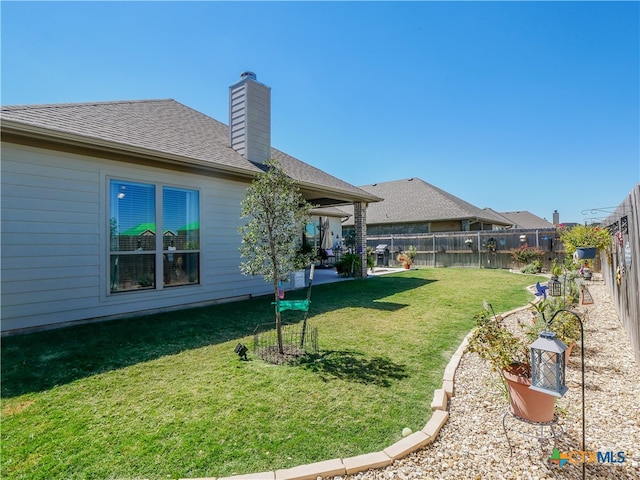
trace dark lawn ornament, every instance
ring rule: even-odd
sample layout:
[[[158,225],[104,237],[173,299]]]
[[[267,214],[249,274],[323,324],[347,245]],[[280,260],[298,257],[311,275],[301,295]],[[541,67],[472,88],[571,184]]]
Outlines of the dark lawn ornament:
[[[243,344],[242,343],[238,343],[234,350],[235,353],[239,356],[241,360],[248,360],[247,355],[248,348]]]

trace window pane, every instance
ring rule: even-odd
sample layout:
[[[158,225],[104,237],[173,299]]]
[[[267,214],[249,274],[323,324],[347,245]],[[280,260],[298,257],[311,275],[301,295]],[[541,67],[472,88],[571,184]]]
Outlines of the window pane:
[[[176,250],[199,250],[199,234],[200,230],[199,213],[199,192],[194,190],[189,190],[170,187],[163,187],[163,250],[169,250],[169,247],[175,247]]]
[[[171,187],[163,187],[163,262],[164,274],[163,281],[165,286],[172,286],[199,283],[199,256],[197,252],[200,246],[199,192],[194,190],[190,190]]]
[[[111,292],[117,292],[124,291],[155,288],[155,254],[129,254],[127,255],[111,255]]]
[[[167,287],[199,283],[199,253],[168,253],[164,255],[164,286]]]
[[[110,251],[155,251],[155,187],[151,185],[116,180],[112,180],[110,187]]]

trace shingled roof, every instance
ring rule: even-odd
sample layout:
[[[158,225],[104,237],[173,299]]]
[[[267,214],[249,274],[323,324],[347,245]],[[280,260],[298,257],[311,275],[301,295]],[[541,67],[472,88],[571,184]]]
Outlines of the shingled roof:
[[[539,217],[528,211],[514,211],[510,212],[500,212],[499,214],[512,224],[512,228],[517,229],[552,229],[556,227],[550,222],[543,218]],[[485,209],[494,213],[497,213],[490,209]]]
[[[418,178],[405,179],[360,186],[359,188],[384,199],[384,201],[369,205],[366,212],[368,225],[378,225],[396,223],[427,222],[472,219],[491,224],[508,226],[510,223],[495,213],[477,207]],[[349,220],[345,224],[350,224]]]
[[[228,126],[172,99],[12,106],[3,106],[1,110],[3,141],[30,138],[61,144],[80,145],[91,149],[114,152],[161,161],[193,166],[245,177],[252,177],[263,169],[239,154],[229,146]],[[298,182],[309,199],[319,204],[337,204],[358,201],[376,202],[378,198],[323,171],[272,147],[272,157],[278,159],[286,173]]]

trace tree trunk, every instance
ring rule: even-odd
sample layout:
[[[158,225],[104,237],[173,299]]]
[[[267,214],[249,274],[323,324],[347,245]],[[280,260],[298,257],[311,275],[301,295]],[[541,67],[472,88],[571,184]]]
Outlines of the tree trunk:
[[[276,330],[278,346],[278,350],[280,354],[284,354],[283,342],[282,335],[282,327],[281,314],[279,310],[278,281],[277,283],[277,279],[274,283],[275,295],[274,293],[275,302]]]

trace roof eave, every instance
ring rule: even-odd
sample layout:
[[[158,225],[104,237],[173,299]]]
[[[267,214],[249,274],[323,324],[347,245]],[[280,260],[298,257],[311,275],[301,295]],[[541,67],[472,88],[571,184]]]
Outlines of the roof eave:
[[[320,206],[328,206],[349,205],[355,202],[373,203],[382,201],[383,199],[374,195],[369,194],[365,191],[359,192],[346,192],[343,190],[330,188],[307,182],[297,181],[298,185],[303,192],[313,193],[313,198],[307,199],[312,203],[316,200]]]
[[[194,167],[213,172],[219,172],[250,179],[260,172],[257,168],[253,171],[227,165],[210,162],[190,157],[182,156],[136,146],[114,142],[94,137],[79,135],[57,130],[40,127],[10,120],[2,119],[0,126],[3,142],[30,144],[29,140],[50,145],[54,144],[83,150],[87,152],[104,153],[119,157],[125,156],[129,158],[134,157],[144,160],[187,167]]]
[[[163,152],[152,149],[121,143],[84,135],[80,135],[59,130],[42,127],[12,120],[2,119],[0,125],[3,142],[15,143],[62,150],[81,154],[94,155],[98,154],[118,161],[130,161],[134,158],[148,162],[168,164],[183,168],[198,169],[208,172],[227,175],[236,178],[241,178],[249,181],[262,171],[259,167],[248,161],[246,169],[200,159]],[[354,202],[378,202],[382,199],[363,190],[353,192],[302,181],[296,180],[302,191],[307,194],[310,203],[325,206],[350,205]]]

